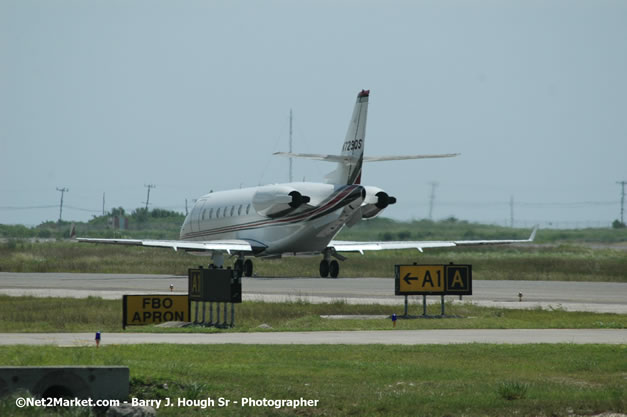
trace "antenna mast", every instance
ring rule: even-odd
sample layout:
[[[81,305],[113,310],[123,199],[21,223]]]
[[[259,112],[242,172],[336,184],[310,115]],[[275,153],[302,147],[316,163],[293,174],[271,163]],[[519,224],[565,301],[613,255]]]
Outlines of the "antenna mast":
[[[293,123],[293,116],[292,109],[290,109],[289,128],[289,152],[292,153],[293,135],[293,131],[292,127]],[[292,182],[293,178],[293,160],[291,156],[289,159],[289,182]]]
[[[436,182],[432,182],[430,183],[431,187],[431,191],[429,207],[429,220],[432,220],[433,209],[435,198],[435,191],[438,185],[438,183]]]

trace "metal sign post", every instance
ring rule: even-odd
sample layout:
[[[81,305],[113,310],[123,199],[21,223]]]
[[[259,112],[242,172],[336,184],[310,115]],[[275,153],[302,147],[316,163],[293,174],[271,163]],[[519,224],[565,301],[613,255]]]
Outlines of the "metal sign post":
[[[195,323],[202,323],[207,326],[224,327],[232,327],[235,321],[234,317],[235,313],[234,303],[241,303],[241,278],[235,271],[230,268],[225,269],[212,267],[207,269],[201,267],[188,270],[188,285],[190,300],[196,301],[196,318]],[[203,307],[202,321],[199,322],[197,310],[199,302],[202,302]],[[206,322],[206,302],[209,302],[209,323]],[[228,303],[231,304],[231,323],[229,326],[228,313]],[[216,303],[216,322],[213,318],[214,303]],[[223,308],[223,320],[221,320],[221,307],[220,303],[224,303]]]
[[[423,295],[423,316],[427,316],[427,302],[426,295]]]

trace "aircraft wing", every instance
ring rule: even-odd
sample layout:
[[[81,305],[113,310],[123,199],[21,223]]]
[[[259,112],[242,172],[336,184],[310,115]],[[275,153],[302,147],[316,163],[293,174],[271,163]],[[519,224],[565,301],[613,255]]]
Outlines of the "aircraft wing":
[[[494,245],[520,243],[528,243],[534,241],[538,227],[536,226],[528,239],[518,240],[481,240],[437,241],[378,241],[370,242],[342,241],[334,240],[329,243],[329,247],[334,249],[337,252],[359,252],[363,254],[364,251],[375,250],[413,249],[417,249],[422,252],[425,248],[437,248],[462,246]]]
[[[202,241],[166,240],[149,240],[127,239],[111,239],[89,238],[77,238],[76,241],[84,243],[95,243],[125,245],[151,247],[170,248],[176,251],[180,249],[188,251],[223,251],[228,253],[235,252],[253,252],[253,247],[248,241],[242,240],[224,240]]]

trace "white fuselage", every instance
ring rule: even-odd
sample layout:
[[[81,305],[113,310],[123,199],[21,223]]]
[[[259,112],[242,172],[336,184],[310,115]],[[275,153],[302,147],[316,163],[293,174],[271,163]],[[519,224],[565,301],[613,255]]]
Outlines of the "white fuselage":
[[[314,253],[322,251],[352,216],[357,214],[365,195],[364,188],[358,185],[347,185],[341,186],[319,183],[288,183],[209,193],[199,198],[182,225],[180,236],[181,240],[196,241],[227,239],[247,240],[255,249],[254,254],[264,256],[279,255],[285,253]],[[293,198],[289,194],[296,191],[301,195],[309,196],[309,201],[294,207],[289,205]]]

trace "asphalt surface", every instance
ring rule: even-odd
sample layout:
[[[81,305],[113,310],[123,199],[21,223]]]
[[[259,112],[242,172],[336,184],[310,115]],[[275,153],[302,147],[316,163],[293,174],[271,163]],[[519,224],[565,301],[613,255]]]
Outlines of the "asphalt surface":
[[[500,344],[543,344],[547,343],[592,344],[627,344],[627,331],[608,329],[539,329],[488,330],[474,329],[472,330],[411,330],[365,331],[277,332],[231,333],[200,334],[196,333],[103,333],[100,346],[114,345],[162,343],[175,344],[262,344],[266,345],[283,344],[348,344],[421,345],[479,343]],[[17,345],[95,346],[94,333],[4,333],[0,339],[0,345]]]
[[[548,281],[487,281],[473,280],[473,295],[465,297],[461,302],[471,302],[476,305],[506,308],[529,308],[562,309],[567,311],[602,312],[627,314],[627,283],[562,282]],[[168,293],[170,284],[174,284],[174,293],[187,294],[187,277],[159,275],[122,274],[25,273],[0,272],[0,294],[82,298],[96,296],[108,299],[121,299],[123,294]],[[355,278],[333,279],[309,278],[244,278],[242,283],[244,300],[259,300],[280,302],[301,300],[316,303],[328,302],[340,300],[352,304],[374,303],[403,305],[405,299],[394,295],[394,280],[390,278]],[[422,296],[409,296],[410,314],[419,314],[422,303]],[[440,303],[440,297],[432,296],[427,299],[428,303]],[[458,297],[446,297],[447,301],[460,302]],[[518,298],[519,293],[523,293],[522,302]]]
[[[161,343],[186,344],[401,344],[406,345],[429,344],[482,343],[526,344],[530,343],[627,344],[627,331],[610,329],[564,329],[478,330],[442,330],[319,332],[269,332],[200,334],[146,333],[119,333],[103,334],[102,345]],[[470,302],[475,304],[511,308],[559,308],[575,311],[609,312],[623,314],[627,313],[627,283],[548,282],[544,281],[473,281],[473,295],[460,301],[455,297],[447,297],[447,301]],[[169,293],[170,284],[174,285],[174,293],[187,293],[187,277],[159,275],[43,273],[14,273],[0,272],[0,294],[84,298],[92,295],[108,299],[120,299],[125,294],[146,294]],[[379,303],[403,305],[405,299],[394,295],[394,280],[389,278],[332,279],[291,278],[243,278],[244,300],[260,300],[281,302],[303,300],[317,303],[341,300],[352,304]],[[33,345],[49,344],[61,346],[94,346],[94,333],[4,333],[0,339],[0,345],[28,344]],[[410,297],[410,314],[420,314],[422,297]],[[439,302],[441,297],[429,297],[429,302]],[[523,302],[518,301],[518,293],[523,293]]]

